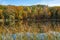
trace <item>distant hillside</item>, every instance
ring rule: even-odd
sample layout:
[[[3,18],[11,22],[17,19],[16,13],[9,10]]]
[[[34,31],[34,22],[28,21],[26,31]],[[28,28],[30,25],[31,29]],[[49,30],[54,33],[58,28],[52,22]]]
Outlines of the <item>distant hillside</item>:
[[[58,6],[54,7],[50,7],[46,5],[38,5],[26,6],[20,6],[8,5],[0,5],[0,11],[3,11],[1,12],[0,13],[1,14],[5,17],[3,18],[8,18],[6,17],[14,14],[16,17],[16,18],[23,19],[31,18],[36,19],[34,18],[38,19],[45,18],[46,19],[50,19],[48,18],[52,19],[53,17],[53,19],[57,18],[60,19],[60,7]]]

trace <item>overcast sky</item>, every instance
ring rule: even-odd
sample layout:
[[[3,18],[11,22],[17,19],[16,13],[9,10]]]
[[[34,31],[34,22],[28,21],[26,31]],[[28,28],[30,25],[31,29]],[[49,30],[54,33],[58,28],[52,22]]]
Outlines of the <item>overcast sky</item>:
[[[40,4],[52,6],[60,6],[60,0],[0,0],[0,4],[3,5],[18,5],[16,6],[25,5],[23,6],[33,5]]]

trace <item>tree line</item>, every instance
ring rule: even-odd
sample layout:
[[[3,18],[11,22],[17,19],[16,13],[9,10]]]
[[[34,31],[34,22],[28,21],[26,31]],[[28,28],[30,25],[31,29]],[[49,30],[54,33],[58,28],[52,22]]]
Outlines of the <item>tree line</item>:
[[[10,21],[15,20],[16,22],[20,20],[29,20],[27,21],[32,20],[32,21],[37,20],[43,20],[41,19],[45,20],[45,19],[49,20],[54,19],[51,21],[56,21],[58,18],[58,22],[60,18],[60,7],[56,6],[57,7],[50,7],[46,5],[38,5],[26,6],[16,6],[10,5],[6,6],[4,5],[0,5],[0,19],[4,19],[6,23],[6,20]]]

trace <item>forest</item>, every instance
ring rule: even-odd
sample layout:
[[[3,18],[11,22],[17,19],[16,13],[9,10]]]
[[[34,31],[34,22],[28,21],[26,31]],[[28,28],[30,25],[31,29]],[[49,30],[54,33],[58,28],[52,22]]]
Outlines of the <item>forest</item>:
[[[60,22],[60,6],[49,7],[48,5],[32,5],[32,6],[14,6],[14,5],[0,5],[0,27],[1,27],[1,30],[4,28],[6,29],[5,27],[7,27],[10,30],[9,28],[10,28],[10,26],[13,27],[14,26],[14,27],[18,27],[18,28],[16,28],[16,29],[14,28],[15,30],[18,30],[19,27],[18,26],[20,25],[21,26],[19,23],[19,22],[23,21],[23,22],[25,22],[25,26],[26,26],[27,23],[26,21],[28,21],[31,24],[30,22],[32,22],[32,21],[36,23],[38,23],[41,21],[44,23],[45,21],[49,21],[49,22],[55,22],[55,24],[57,24],[57,22]],[[54,27],[53,23],[51,23],[53,29]],[[27,31],[26,29],[28,28],[27,26],[25,30]],[[40,30],[40,27],[38,27],[39,29]],[[38,24],[38,26],[40,25]],[[17,24],[18,26],[16,26]],[[5,27],[2,27],[5,26]],[[34,27],[31,28],[33,30],[32,28]],[[37,30],[37,29],[34,29]],[[21,29],[20,32],[21,32]],[[24,24],[24,23],[23,23]],[[14,25],[15,25],[15,26]],[[8,26],[8,27],[7,26]],[[24,27],[25,28],[25,27]],[[30,27],[29,27],[30,28]],[[21,28],[22,29],[22,28]],[[47,29],[46,29],[47,30]],[[1,31],[2,32],[2,31]],[[16,31],[17,32],[17,31]],[[40,32],[40,31],[39,32]]]
[[[48,19],[60,19],[59,15],[60,17],[60,7],[56,6],[57,7],[50,7],[46,5],[39,5],[27,6],[15,6],[11,5],[13,6],[10,5],[6,6],[0,5],[0,16],[1,14],[0,19],[2,18],[7,19],[9,19],[10,16],[15,16],[13,17],[17,20],[29,20],[27,19],[32,20],[34,19],[35,20]]]

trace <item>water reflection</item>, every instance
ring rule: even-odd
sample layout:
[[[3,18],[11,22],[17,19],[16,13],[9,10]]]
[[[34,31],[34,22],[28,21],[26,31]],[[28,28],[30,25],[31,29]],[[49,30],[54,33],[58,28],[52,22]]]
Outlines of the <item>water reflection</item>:
[[[11,21],[7,22],[10,24],[6,25],[3,25],[4,30],[6,30],[5,33],[9,31],[11,33],[17,33],[24,32],[37,33],[44,33],[50,31],[59,31],[60,33],[59,29],[60,31],[59,26],[60,28],[60,22],[58,21],[48,20],[50,21],[46,20],[33,20],[35,21],[31,20],[20,20],[15,22],[14,20],[13,22]]]

